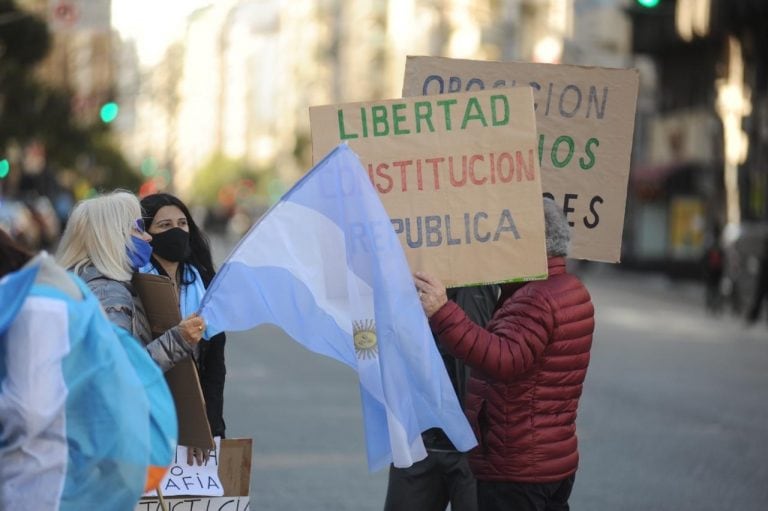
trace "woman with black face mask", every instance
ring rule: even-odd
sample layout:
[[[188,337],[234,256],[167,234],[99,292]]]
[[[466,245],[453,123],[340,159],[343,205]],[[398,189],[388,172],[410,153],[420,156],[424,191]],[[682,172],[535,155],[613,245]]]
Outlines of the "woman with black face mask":
[[[182,315],[183,320],[160,336],[154,338],[143,304],[133,288],[132,279],[134,272],[149,261],[151,252],[151,236],[147,233],[138,198],[130,192],[118,190],[113,192],[80,201],[71,213],[57,250],[56,260],[61,266],[77,274],[87,285],[99,300],[110,321],[127,331],[143,343],[151,357],[163,371],[167,371],[194,353],[205,329],[205,321],[194,313]]]
[[[196,311],[207,287],[215,275],[209,241],[195,223],[186,205],[175,196],[165,193],[147,195],[141,201],[147,232],[151,234],[152,255],[149,264],[141,268],[142,272],[169,276],[176,286],[182,317]],[[223,397],[226,372],[224,350],[226,342],[224,332],[211,337],[204,331],[203,341],[198,344],[199,350],[195,355],[212,435],[225,438],[225,424],[223,418]]]

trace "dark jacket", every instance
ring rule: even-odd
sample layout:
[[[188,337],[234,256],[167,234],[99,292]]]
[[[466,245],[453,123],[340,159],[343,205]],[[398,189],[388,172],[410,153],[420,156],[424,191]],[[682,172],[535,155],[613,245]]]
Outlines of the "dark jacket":
[[[209,339],[198,344],[201,345],[200,355],[197,361],[198,365],[201,386],[205,400],[208,420],[213,436],[225,437],[225,430],[226,426],[223,417],[223,404],[226,373],[225,358],[225,350],[226,338],[223,332]]]
[[[499,307],[485,330],[474,324],[456,304],[450,301],[430,318],[432,328],[445,348],[472,368],[465,409],[480,444],[472,453],[470,459],[475,476],[481,480],[543,483],[560,481],[574,473],[578,465],[578,452],[575,425],[578,405],[589,361],[594,325],[594,309],[588,291],[578,278],[567,273],[564,258],[549,258],[549,279],[504,287]]]
[[[484,327],[490,319],[496,306],[500,291],[498,285],[485,285],[448,289],[448,298],[456,303],[474,323]],[[464,405],[467,383],[469,376],[469,371],[464,362],[454,357],[438,343],[438,349],[441,355],[448,374],[460,403]],[[455,451],[456,449],[441,429],[437,428],[431,428],[422,434],[425,446],[428,450],[434,450]]]

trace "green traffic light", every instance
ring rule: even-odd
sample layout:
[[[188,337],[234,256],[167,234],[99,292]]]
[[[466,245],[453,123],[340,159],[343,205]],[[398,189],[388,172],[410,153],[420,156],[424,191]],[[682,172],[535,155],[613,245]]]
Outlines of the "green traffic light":
[[[157,165],[155,161],[152,157],[145,157],[140,166],[141,171],[144,176],[149,177],[154,176],[157,169]]]
[[[658,6],[660,2],[660,0],[636,0],[637,3],[641,6],[647,8],[653,8]]]
[[[10,171],[10,164],[8,160],[7,159],[3,159],[1,160],[0,161],[0,179],[3,179],[7,177]]]
[[[100,113],[101,120],[105,123],[110,123],[116,119],[118,115],[119,111],[119,107],[117,103],[113,102],[109,102],[104,104],[101,108]]]

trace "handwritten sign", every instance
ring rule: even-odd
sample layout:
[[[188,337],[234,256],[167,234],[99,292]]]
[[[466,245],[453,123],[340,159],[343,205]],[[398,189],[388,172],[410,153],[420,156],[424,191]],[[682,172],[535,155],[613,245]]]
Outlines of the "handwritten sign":
[[[215,450],[211,452],[210,457],[203,465],[197,465],[194,459],[192,465],[187,464],[188,447],[184,446],[177,446],[176,453],[173,463],[159,486],[164,496],[188,495],[199,496],[224,496],[224,489],[218,474],[220,446],[221,437],[214,437]],[[156,492],[152,491],[145,494],[145,496],[156,496]]]
[[[413,271],[424,270],[439,276],[447,286],[544,278],[547,274],[540,178],[532,91],[523,87],[443,96],[310,107],[313,155],[315,163],[343,140],[358,154],[387,211]]]
[[[543,192],[563,207],[572,229],[570,257],[608,262],[619,262],[639,77],[636,70],[612,69],[563,65],[476,61],[435,57],[420,57],[409,56],[406,63],[403,97],[452,93],[462,91],[499,90],[506,87],[525,86],[532,90],[538,130],[537,155],[542,171]]]
[[[250,502],[248,496],[235,497],[227,496],[225,497],[185,497],[166,498],[165,502],[168,510],[175,511],[250,511]],[[160,503],[159,499],[155,498],[143,499],[135,506],[134,511],[165,511]]]

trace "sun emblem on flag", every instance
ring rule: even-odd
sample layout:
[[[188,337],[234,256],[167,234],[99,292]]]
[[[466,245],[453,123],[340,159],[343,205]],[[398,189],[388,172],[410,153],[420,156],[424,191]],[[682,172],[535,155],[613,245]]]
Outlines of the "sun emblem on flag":
[[[376,330],[374,321],[369,319],[361,321],[353,321],[353,337],[355,349],[358,358],[364,359],[375,358],[378,354]]]

